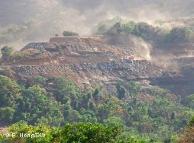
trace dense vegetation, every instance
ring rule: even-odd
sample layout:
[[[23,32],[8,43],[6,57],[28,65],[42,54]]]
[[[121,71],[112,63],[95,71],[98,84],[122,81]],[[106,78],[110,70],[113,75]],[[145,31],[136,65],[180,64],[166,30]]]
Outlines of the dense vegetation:
[[[157,47],[164,48],[170,48],[172,47],[171,44],[175,45],[176,44],[193,41],[192,40],[194,39],[194,31],[193,27],[189,26],[184,26],[169,28],[171,29],[158,26],[149,25],[148,23],[142,22],[136,23],[132,21],[126,22],[121,21],[123,20],[119,20],[115,21],[112,21],[111,24],[107,22],[106,24],[106,22],[99,25],[96,31],[97,34],[107,35],[111,36],[112,35],[118,35],[118,34],[127,36],[128,35],[133,35],[139,37],[140,37],[146,41],[152,43],[150,44],[154,44],[157,49]]]
[[[63,34],[63,36],[78,36],[79,34],[74,32],[68,31],[64,31]]]
[[[122,127],[118,126],[103,125],[98,123],[83,123],[71,124],[67,124],[63,127],[51,127],[44,125],[31,126],[23,122],[19,122],[19,123],[13,125],[9,128],[10,134],[6,134],[3,138],[3,134],[0,138],[1,143],[2,142],[9,143],[17,142],[22,143],[149,143],[148,139],[144,139],[140,137],[131,135],[126,132],[124,133]],[[27,133],[28,135],[24,137],[23,133]]]
[[[70,143],[72,138],[78,143],[77,137],[86,140],[82,142],[96,142],[91,140],[95,134],[89,130],[100,132],[98,138],[102,138],[102,140],[109,140],[106,142],[113,142],[124,143],[127,141],[118,140],[118,138],[132,140],[134,135],[139,136],[136,140],[142,140],[138,138],[144,138],[144,141],[155,142],[164,142],[169,143],[174,141],[178,132],[187,125],[193,113],[194,109],[192,106],[192,95],[184,99],[184,102],[174,95],[163,89],[156,87],[144,87],[140,84],[135,82],[127,82],[129,83],[118,82],[113,93],[110,95],[105,88],[99,87],[94,89],[83,91],[76,86],[72,81],[64,78],[53,78],[37,77],[32,81],[16,81],[2,75],[0,78],[0,96],[1,100],[0,109],[0,120],[2,125],[10,125],[17,122],[24,121],[31,125],[22,124],[20,129],[18,124],[14,125],[16,129],[15,132],[28,131],[27,129],[36,130],[43,124],[49,125],[45,129],[49,131],[48,140],[65,140]],[[74,130],[80,130],[80,134],[70,134]],[[189,102],[186,107],[181,102],[185,103]],[[120,130],[116,133],[110,130]],[[62,136],[63,133],[67,136]],[[89,125],[92,128],[88,128]],[[35,127],[29,126],[34,125]]]

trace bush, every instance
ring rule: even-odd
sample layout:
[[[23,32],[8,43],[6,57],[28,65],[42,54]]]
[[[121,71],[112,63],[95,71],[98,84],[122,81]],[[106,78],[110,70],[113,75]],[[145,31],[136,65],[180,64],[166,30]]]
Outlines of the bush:
[[[187,42],[192,38],[193,32],[193,31],[188,28],[184,27],[182,28],[176,27],[178,28],[173,28],[170,32],[170,33],[166,35],[166,41],[169,43],[176,43],[174,42],[178,43],[183,42]]]
[[[69,124],[65,126],[62,130],[62,134],[64,137],[62,140],[62,142],[67,143],[73,143],[73,142],[77,143],[81,142],[82,143],[115,143],[115,140],[120,133],[121,131],[120,129],[116,127],[112,127],[104,126],[101,124],[82,123],[81,123],[77,124]]]
[[[0,108],[0,120],[5,122],[5,121],[9,123],[13,120],[14,115],[15,111],[16,110],[10,107],[6,107],[4,108]]]
[[[3,59],[7,59],[11,56],[13,52],[13,48],[11,47],[6,46],[2,48],[1,51],[1,52]]]
[[[63,121],[63,116],[60,110],[60,105],[55,101],[49,98],[45,89],[37,85],[35,85],[27,89],[24,89],[22,93],[22,98],[18,101],[17,112],[16,117],[17,121],[23,120],[26,121],[31,124],[40,123],[47,123],[51,125],[56,125],[56,126],[60,125]]]
[[[2,139],[4,141],[6,140],[11,143],[13,142],[28,143],[49,143],[53,142],[58,143],[124,143],[121,138],[119,138],[122,132],[122,128],[115,126],[107,126],[102,124],[94,123],[96,124],[88,123],[67,124],[65,126],[61,128],[55,127],[52,128],[46,125],[40,125],[34,126],[28,125],[24,122],[20,122],[13,125],[9,128],[9,132],[15,134],[15,137],[12,138]],[[42,134],[43,136],[32,138],[34,137],[30,136],[25,138],[20,138],[20,133],[26,133],[31,135],[37,133]],[[130,141],[138,141],[134,138],[131,138]],[[128,139],[129,141],[129,136]],[[128,142],[131,143],[133,142]]]
[[[12,80],[9,78],[5,76],[1,76],[0,74],[0,100],[1,98],[0,103],[0,108],[3,107],[15,107],[16,101],[20,94],[21,94],[21,90],[19,85],[13,80]]]
[[[63,36],[79,36],[79,34],[74,32],[66,31],[64,31],[63,34]]]
[[[53,138],[52,134],[54,130],[50,127],[46,125],[41,125],[33,126],[26,124],[28,123],[23,122],[19,122],[9,127],[9,132],[14,133],[15,135],[15,137],[11,137],[7,140],[11,142],[10,143],[14,142],[23,143],[51,143]],[[20,137],[20,133],[24,134],[28,134],[31,136],[27,137],[23,137],[25,138]],[[38,132],[38,136],[36,138],[35,136]]]

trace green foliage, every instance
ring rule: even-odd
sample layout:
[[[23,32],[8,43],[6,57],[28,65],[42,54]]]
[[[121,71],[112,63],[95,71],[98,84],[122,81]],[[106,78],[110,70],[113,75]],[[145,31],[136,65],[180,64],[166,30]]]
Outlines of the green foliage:
[[[1,51],[2,57],[5,59],[9,58],[13,53],[13,48],[6,46],[2,48]]]
[[[5,108],[0,108],[0,120],[6,122],[11,123],[13,119],[15,111],[16,110],[10,107],[3,107]]]
[[[138,23],[136,24],[134,30],[130,33],[133,34],[142,38],[146,40],[155,40],[156,36],[157,38],[157,33],[155,32],[157,28],[154,27],[146,23],[142,22],[143,23]]]
[[[2,142],[3,143],[5,139],[4,140],[4,135],[0,133],[0,142]]]
[[[135,36],[143,38],[144,40],[151,41],[157,41],[162,38],[165,32],[161,29],[157,27],[155,27],[146,23],[142,22],[138,23],[136,23],[132,21],[126,22],[119,21],[108,27],[107,28],[106,24],[105,24],[98,28],[99,33],[106,35],[107,34],[115,34],[113,35],[125,34],[126,36],[132,34],[130,35],[135,35]]]
[[[16,103],[16,99],[19,97],[21,92],[20,93],[20,88],[18,84],[13,80],[10,79],[10,78],[3,76],[0,75],[0,100],[1,98],[0,103],[0,108],[3,107],[15,107]]]
[[[131,143],[136,142],[140,143],[149,142],[169,142],[178,131],[186,126],[193,113],[192,104],[192,96],[188,97],[190,104],[186,107],[180,104],[175,95],[170,94],[169,91],[156,87],[151,86],[146,88],[141,86],[138,82],[120,82],[115,85],[115,93],[109,95],[106,89],[102,87],[87,91],[82,91],[71,81],[64,78],[51,78],[47,79],[43,77],[36,77],[31,84],[19,81],[22,85],[17,84],[16,81],[4,76],[0,76],[0,95],[2,104],[0,104],[0,119],[3,124],[11,124],[11,123],[23,120],[29,124],[33,125],[45,123],[52,126],[60,126],[69,123],[73,124],[66,125],[65,129],[59,128],[49,128],[49,132],[52,130],[53,134],[49,134],[49,141],[72,140],[81,138],[83,142],[86,138],[92,138],[87,136],[90,130],[85,130],[89,125],[83,123],[91,123],[98,127],[98,123],[106,124],[106,126],[101,128],[102,124],[97,131],[102,132],[102,136],[99,132],[99,138],[104,139],[104,136],[107,126],[123,128],[127,131],[131,131],[129,135],[124,137],[124,133],[120,133],[114,140],[115,143],[123,143],[127,142]],[[65,136],[62,134],[62,130],[65,132],[73,133],[73,129],[78,130],[80,134],[76,134]],[[33,126],[28,126],[27,130],[33,129]],[[150,139],[141,139],[145,136]],[[84,122],[81,124],[77,125],[78,122]],[[27,141],[32,141],[32,138]],[[97,130],[91,130],[95,132]]]
[[[18,84],[14,81],[9,78],[4,76],[0,76],[0,118],[1,122],[6,123],[4,124],[10,123],[12,122],[14,113],[15,113],[16,103],[16,102],[20,96],[21,92],[21,90]]]
[[[80,92],[79,94],[79,88],[71,81],[67,79],[63,78],[57,78],[53,80],[54,84],[54,93],[56,96],[56,98],[57,100],[62,102],[63,103],[65,102],[65,98],[66,96],[70,97],[79,96]]]
[[[173,28],[166,37],[166,41],[172,43],[188,42],[190,39],[191,41],[191,39],[193,35],[193,31],[190,29],[185,27],[181,28],[177,27],[179,28]]]
[[[55,131],[50,127],[46,125],[42,125],[40,124],[36,126],[32,126],[27,124],[28,123],[23,122],[19,122],[9,127],[9,132],[15,134],[15,137],[9,137],[11,138],[7,139],[9,141],[7,142],[12,142],[29,143],[51,143],[53,139],[53,134]],[[23,134],[28,134],[31,136],[27,137],[23,137],[23,139],[20,135]],[[36,135],[37,134],[39,135]]]
[[[109,25],[105,23],[103,24],[97,29],[98,33],[105,35],[125,35],[125,36],[129,35],[133,35],[141,38],[148,42],[150,42],[155,45],[157,45],[155,47],[163,48],[164,49],[174,47],[169,44],[174,44],[187,42],[191,42],[194,38],[194,32],[192,28],[190,27],[177,27],[173,28],[170,30],[167,28],[154,26],[144,22],[136,23],[132,21],[126,22],[122,20],[116,22],[111,25]]]
[[[98,24],[96,30],[96,34],[101,34],[99,35],[103,34],[101,35],[107,34],[107,33],[116,23],[120,23],[121,22],[121,18],[117,17],[114,18],[109,20],[107,20],[102,22]]]
[[[134,29],[135,31],[136,26],[135,22],[131,21],[129,22],[128,22],[122,25],[123,29],[122,27],[123,31],[125,31],[127,33],[133,33]]]
[[[60,125],[61,122],[62,124],[63,118],[62,113],[61,113],[59,104],[48,97],[46,92],[45,89],[44,89],[39,86],[35,85],[27,89],[24,89],[23,94],[22,92],[22,97],[19,101],[17,109],[17,113],[16,118],[18,118],[18,120],[24,120],[32,124],[39,123],[44,122],[42,123],[47,123],[53,125]]]
[[[117,83],[116,87],[117,91],[117,95],[119,99],[126,98],[128,95],[132,97],[130,98],[133,98],[138,95],[139,92],[141,88],[139,84],[135,82],[131,81],[125,84],[121,82]]]
[[[100,124],[82,123],[78,124],[74,124],[74,125],[69,124],[65,126],[62,130],[62,134],[65,135],[63,139],[62,138],[62,142],[67,143],[104,143],[114,143],[117,136],[121,133],[121,129],[120,129],[117,127],[112,127],[104,126]]]
[[[44,85],[46,84],[47,80],[46,78],[41,76],[38,76],[34,78],[33,83],[33,84]]]
[[[78,36],[79,34],[74,32],[66,31],[64,31],[63,34],[63,36]]]
[[[194,117],[192,117],[191,121],[189,123],[190,126],[194,126]]]
[[[85,122],[96,123],[97,122],[97,118],[94,111],[85,109],[82,109],[80,112],[81,118],[81,122]]]
[[[115,126],[122,127],[124,126],[124,124],[123,120],[119,117],[118,117],[112,116],[114,117],[109,117],[108,119],[104,121],[105,123],[106,124],[111,126]]]
[[[121,99],[126,97],[126,91],[125,87],[124,87],[120,84],[118,83],[116,86],[118,98]]]
[[[12,62],[12,64],[25,59],[26,58],[31,57],[29,56],[33,56],[33,53],[32,53],[28,51],[24,51],[26,50],[22,51],[14,51],[14,54],[12,51],[12,53],[9,57],[9,62]]]
[[[130,132],[123,132],[118,138],[116,143],[151,143],[153,142],[149,139],[145,139],[136,135],[132,135]]]
[[[194,109],[194,94],[193,94],[189,96],[184,99],[182,100],[184,101],[182,101],[184,105],[189,107],[193,109]]]
[[[14,142],[27,143],[52,143],[50,142],[57,143],[136,143],[149,143],[137,136],[132,136],[123,132],[123,128],[116,126],[112,125],[112,126],[100,124],[98,123],[93,124],[91,123],[85,123],[67,124],[63,127],[50,127],[46,125],[41,125],[34,126],[28,125],[24,122],[19,122],[9,127],[9,132],[15,134],[15,136],[13,137],[6,138],[2,136],[1,138],[2,142],[5,141],[8,143]],[[19,136],[22,134],[29,134],[30,136],[22,138]],[[41,136],[33,136],[38,133]]]
[[[141,88],[139,84],[135,82],[129,82],[127,86],[127,87],[129,91],[130,96],[132,97],[137,96]]]

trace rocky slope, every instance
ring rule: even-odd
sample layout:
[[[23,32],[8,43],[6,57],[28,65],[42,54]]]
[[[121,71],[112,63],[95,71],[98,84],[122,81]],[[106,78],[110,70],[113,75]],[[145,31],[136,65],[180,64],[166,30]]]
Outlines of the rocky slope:
[[[27,44],[19,53],[23,53],[22,56],[17,56],[17,54],[9,59],[8,61],[3,61],[1,65],[1,72],[10,76],[12,76],[18,79],[29,80],[39,75],[48,77],[65,76],[74,81],[81,87],[93,86],[97,84],[113,84],[117,81],[124,80],[132,80],[149,83],[162,86],[164,85],[167,88],[172,86],[168,85],[185,85],[185,83],[192,82],[193,77],[192,72],[193,63],[194,59],[189,57],[187,58],[179,57],[176,59],[170,59],[167,65],[165,60],[161,61],[152,60],[149,56],[150,49],[144,44],[140,44],[134,40],[134,36],[124,40],[124,44],[122,41],[113,43],[110,42],[122,39],[121,37],[113,37],[109,38],[102,36],[87,37],[71,36],[65,37],[57,37],[51,38],[48,42],[32,43]],[[178,91],[178,94],[185,92]]]

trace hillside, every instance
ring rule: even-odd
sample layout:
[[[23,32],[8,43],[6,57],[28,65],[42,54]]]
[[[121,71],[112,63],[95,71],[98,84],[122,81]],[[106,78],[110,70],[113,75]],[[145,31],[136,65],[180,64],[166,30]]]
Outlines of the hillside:
[[[193,71],[194,67],[193,42],[193,32],[188,32],[187,28],[181,27],[175,27],[166,32],[166,29],[144,23],[136,23],[132,22],[124,23],[114,23],[111,27],[99,28],[97,32],[92,36],[81,36],[72,32],[65,32],[63,37],[56,36],[51,38],[46,42],[35,42],[29,43],[18,51],[6,46],[1,49],[2,55],[0,69],[0,98],[0,124],[3,130],[7,131],[5,127],[18,122],[23,121],[31,125],[42,124],[47,124],[52,127],[60,127],[69,123],[73,126],[87,126],[83,124],[75,124],[81,122],[87,123],[90,122],[101,128],[109,129],[109,126],[103,125],[115,125],[123,128],[117,128],[125,131],[118,136],[126,136],[122,139],[130,140],[129,134],[137,136],[140,140],[145,138],[146,142],[174,142],[174,136],[182,130],[188,123],[194,112],[193,88],[194,82],[194,76]],[[28,127],[24,122],[21,126]],[[50,130],[56,130],[48,127],[44,127]],[[34,126],[34,130],[40,126]],[[61,128],[56,128],[57,130],[61,130]],[[17,126],[19,123],[12,126]],[[118,138],[113,139],[118,140]]]
[[[87,84],[91,85],[96,82],[104,82],[104,83],[122,79],[130,80],[133,79],[149,79],[160,76],[162,72],[162,70],[158,68],[158,66],[154,64],[146,57],[140,57],[143,55],[136,55],[138,54],[136,50],[140,50],[130,46],[137,46],[132,41],[128,40],[130,47],[122,47],[122,45],[114,45],[110,44],[104,37],[100,36],[95,37],[59,37],[51,38],[49,42],[41,43],[31,43],[25,46],[21,51],[21,53],[29,54],[29,56],[19,57],[15,57],[11,58],[8,62],[3,62],[2,67],[10,68],[15,74],[16,78],[29,78],[40,75],[45,76],[66,76],[75,81],[78,85]]]
[[[133,35],[113,34],[106,35],[85,37],[75,36],[57,37],[51,38],[48,42],[30,43],[7,59],[2,59],[1,68],[1,72],[16,79],[25,80],[30,80],[37,76],[50,77],[59,77],[64,76],[75,82],[80,87],[94,87],[96,84],[101,85],[113,84],[119,81],[146,81],[149,83],[158,85],[162,84],[167,85],[176,83],[185,85],[185,83],[192,82],[192,72],[194,59],[191,52],[183,52],[188,50],[192,47],[188,46],[189,42],[186,43],[174,44],[175,48],[166,53],[166,49],[159,48],[159,50],[154,47],[154,42],[150,48],[149,46],[150,42]],[[184,94],[179,92],[176,94]],[[193,93],[193,90],[189,91]]]

